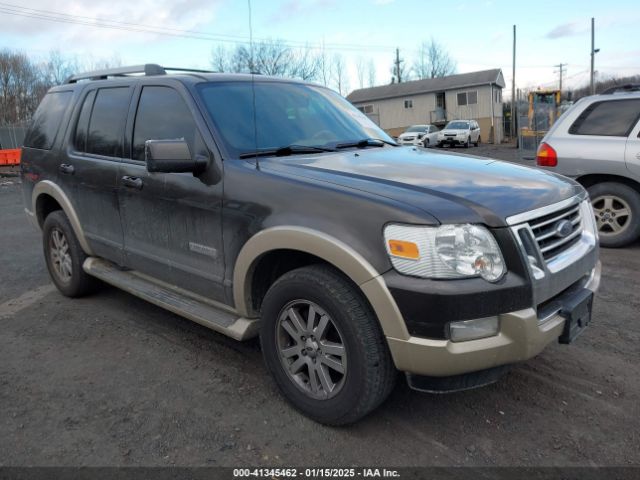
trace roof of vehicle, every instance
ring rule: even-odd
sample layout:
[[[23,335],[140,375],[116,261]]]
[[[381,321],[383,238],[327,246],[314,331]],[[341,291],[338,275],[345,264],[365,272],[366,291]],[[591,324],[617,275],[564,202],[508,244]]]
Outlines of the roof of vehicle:
[[[224,81],[249,82],[257,78],[261,81],[288,83],[311,84],[302,80],[246,73],[222,73],[196,69],[165,67],[155,64],[145,64],[143,65],[121,67],[80,73],[67,78],[63,85],[56,88],[62,88],[77,84],[84,84],[91,82],[127,81],[134,82],[150,78],[168,78],[185,82],[195,83],[205,81]]]

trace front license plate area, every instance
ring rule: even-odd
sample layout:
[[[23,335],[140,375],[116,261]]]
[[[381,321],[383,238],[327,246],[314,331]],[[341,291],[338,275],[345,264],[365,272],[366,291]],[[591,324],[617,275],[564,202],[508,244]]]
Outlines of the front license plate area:
[[[565,318],[565,322],[563,332],[559,338],[559,342],[563,344],[569,344],[573,342],[577,336],[581,334],[590,322],[594,295],[590,290],[584,289],[568,298],[563,300],[560,314]]]

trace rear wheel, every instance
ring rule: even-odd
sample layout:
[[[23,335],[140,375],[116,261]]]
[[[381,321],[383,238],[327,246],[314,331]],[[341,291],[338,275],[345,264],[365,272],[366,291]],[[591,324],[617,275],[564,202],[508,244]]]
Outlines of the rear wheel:
[[[265,362],[285,398],[302,413],[321,423],[336,425],[351,423],[361,418],[381,404],[391,391],[396,374],[386,343],[375,315],[356,287],[335,270],[322,264],[293,270],[280,277],[268,291],[263,302],[260,339]]]
[[[58,210],[53,212],[46,217],[43,227],[43,246],[46,263],[52,281],[63,295],[70,297],[79,297],[92,291],[97,284],[97,280],[84,272],[82,265],[87,256],[82,249],[68,220],[63,211]]]
[[[625,246],[640,238],[640,193],[625,184],[610,182],[605,182],[588,187],[593,207],[601,245],[613,248]]]

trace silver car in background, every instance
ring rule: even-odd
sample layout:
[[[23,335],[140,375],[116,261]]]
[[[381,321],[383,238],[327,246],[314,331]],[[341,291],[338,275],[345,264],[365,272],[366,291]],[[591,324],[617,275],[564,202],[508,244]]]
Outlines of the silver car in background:
[[[414,125],[411,126],[401,134],[397,138],[398,143],[402,145],[419,145],[427,147],[431,145],[435,145],[439,129],[433,125]]]
[[[561,116],[542,140],[537,155],[538,166],[573,178],[587,188],[593,204],[601,245],[605,247],[622,247],[640,239],[640,85],[626,85],[608,90],[600,94],[581,99]]]

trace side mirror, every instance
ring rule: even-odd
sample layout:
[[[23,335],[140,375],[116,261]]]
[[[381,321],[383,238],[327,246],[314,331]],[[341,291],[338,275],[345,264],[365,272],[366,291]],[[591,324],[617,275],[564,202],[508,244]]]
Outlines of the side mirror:
[[[148,172],[177,173],[191,172],[197,174],[205,170],[207,165],[207,158],[202,156],[197,156],[195,160],[193,159],[187,143],[182,139],[175,140],[147,140],[145,143],[145,161]]]

